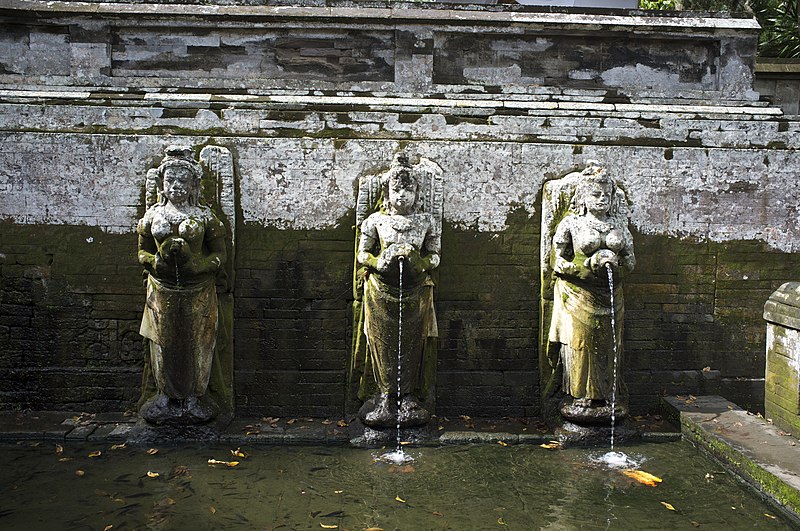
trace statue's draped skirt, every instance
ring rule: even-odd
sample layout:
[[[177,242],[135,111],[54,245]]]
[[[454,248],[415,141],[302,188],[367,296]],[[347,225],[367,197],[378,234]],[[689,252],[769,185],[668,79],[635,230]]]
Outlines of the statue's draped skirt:
[[[559,277],[554,284],[554,304],[549,336],[550,343],[561,343],[560,353],[563,370],[563,391],[576,398],[605,399],[610,401],[612,393],[614,354],[614,342],[617,346],[618,363],[621,363],[624,314],[623,292],[620,286],[614,288],[614,306],[616,338],[612,332],[610,292],[607,285],[595,286],[574,283]],[[620,387],[621,374],[618,374],[618,391]]]
[[[382,281],[378,274],[370,274],[364,285],[364,331],[367,341],[367,347],[375,381],[381,393],[397,393],[398,347],[400,336],[400,289]],[[423,367],[422,359],[426,338],[439,336],[433,303],[433,282],[428,280],[402,291],[401,390],[401,394],[413,393],[418,389]]]
[[[151,364],[157,388],[171,398],[182,399],[205,394],[209,382],[218,326],[218,309],[216,288],[213,278],[195,286],[175,288],[168,287],[150,275],[147,284],[147,298],[139,334],[150,340]]]

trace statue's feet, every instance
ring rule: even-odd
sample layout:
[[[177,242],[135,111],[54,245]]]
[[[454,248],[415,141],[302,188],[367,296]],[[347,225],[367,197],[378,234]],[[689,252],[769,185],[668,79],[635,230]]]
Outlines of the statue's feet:
[[[187,398],[184,405],[184,412],[187,423],[194,424],[199,424],[207,422],[214,418],[218,412],[218,408],[215,402],[207,395],[200,397],[196,397],[192,396]]]
[[[602,399],[574,398],[570,400],[569,397],[561,404],[560,410],[562,417],[566,419],[581,425],[610,425],[612,417],[617,421],[620,421],[628,416],[628,410],[626,404],[621,400],[616,403],[614,409],[607,400]]]
[[[401,427],[409,427],[426,425],[430,420],[430,414],[416,398],[409,394],[404,396],[401,401],[400,409],[398,413],[398,420]]]
[[[395,421],[391,411],[389,394],[380,394],[374,399],[375,407],[371,410],[362,415],[362,421],[366,426],[375,427],[390,427],[394,425]]]
[[[162,393],[158,394],[146,401],[140,409],[139,413],[142,418],[153,424],[160,425],[169,422],[181,416],[182,409],[179,402],[172,400],[166,395]]]

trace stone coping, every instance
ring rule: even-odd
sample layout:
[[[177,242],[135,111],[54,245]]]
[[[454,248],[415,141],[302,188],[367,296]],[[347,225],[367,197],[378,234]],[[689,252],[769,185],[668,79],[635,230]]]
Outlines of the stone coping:
[[[57,412],[8,412],[0,412],[0,442],[36,441],[107,443],[123,443],[136,425],[136,416],[119,412],[96,414]],[[242,446],[263,445],[342,445],[355,444],[348,422],[342,419],[302,418],[235,419],[218,437],[204,442]],[[434,434],[428,439],[413,444],[431,446],[461,444],[541,444],[555,439],[538,419],[507,418],[501,419],[474,419],[462,417],[454,419],[438,418],[433,425]],[[638,424],[643,431],[643,441],[662,442],[678,440],[682,435],[674,431],[664,431],[666,424],[658,418],[640,418]]]
[[[490,24],[495,23],[571,25],[576,28],[632,27],[640,31],[647,28],[679,28],[695,30],[750,30],[756,33],[760,28],[755,18],[713,17],[695,13],[683,13],[677,16],[665,16],[634,10],[619,14],[609,9],[607,13],[553,12],[534,6],[521,6],[510,9],[504,6],[499,10],[473,4],[460,5],[430,2],[423,7],[413,2],[397,4],[379,3],[362,5],[352,2],[329,6],[256,5],[139,3],[53,1],[41,0],[4,0],[2,8],[6,10],[60,14],[192,16],[225,17],[317,19],[354,19],[386,21],[468,23]]]
[[[148,92],[139,94],[117,93],[116,97],[129,102],[135,99],[153,103],[164,102],[237,103],[326,106],[357,106],[390,108],[449,108],[453,109],[484,108],[542,111],[558,110],[608,112],[645,112],[714,115],[783,116],[782,109],[775,107],[740,105],[698,105],[676,104],[614,103],[567,101],[530,101],[510,99],[383,97],[367,96],[316,96],[235,94],[215,93]],[[114,98],[114,93],[97,93],[80,90],[17,90],[0,88],[0,101],[45,100],[59,100],[85,103],[92,98]]]
[[[788,433],[784,432],[759,415],[755,415],[744,410],[720,396],[664,397],[665,416],[669,415],[679,421],[684,438],[688,440],[712,456],[737,477],[756,490],[792,521],[800,526],[800,441]]]

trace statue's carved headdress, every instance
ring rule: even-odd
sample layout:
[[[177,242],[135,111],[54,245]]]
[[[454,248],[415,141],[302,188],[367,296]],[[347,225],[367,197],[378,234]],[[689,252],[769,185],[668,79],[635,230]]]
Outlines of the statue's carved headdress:
[[[577,214],[581,215],[586,213],[585,199],[588,194],[595,185],[604,185],[609,187],[611,198],[611,202],[609,210],[609,214],[613,217],[617,216],[621,210],[621,203],[625,200],[617,192],[617,186],[615,181],[607,172],[605,168],[597,160],[589,160],[584,170],[580,172],[580,179],[576,185],[574,193],[570,203],[570,210]]]

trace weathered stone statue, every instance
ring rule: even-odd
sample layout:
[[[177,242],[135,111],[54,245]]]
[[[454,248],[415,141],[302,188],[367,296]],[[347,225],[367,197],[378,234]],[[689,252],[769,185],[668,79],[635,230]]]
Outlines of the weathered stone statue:
[[[146,269],[146,301],[140,331],[149,345],[149,360],[146,364],[144,390],[140,410],[141,417],[153,424],[198,424],[207,422],[216,416],[220,407],[229,408],[229,404],[219,404],[208,392],[222,319],[218,297],[218,280],[224,285],[225,266],[227,258],[225,226],[210,208],[200,204],[202,168],[189,146],[169,146],[160,167],[148,173],[148,208],[138,225],[138,260]]]
[[[425,158],[413,167],[404,155],[400,153],[386,173],[361,179],[357,219],[356,325],[351,375],[359,378],[359,398],[365,401],[359,412],[362,422],[369,427],[395,427],[398,421],[402,427],[426,425],[431,415],[423,403],[435,373],[435,342],[438,332],[433,302],[433,281],[431,273],[439,265],[441,238],[441,168]],[[400,404],[397,409],[398,391]]]
[[[550,274],[549,284],[552,288],[552,305],[543,312],[549,314],[547,339],[546,399],[560,398],[559,412],[562,418],[579,426],[591,425],[610,426],[612,415],[612,398],[615,402],[614,418],[619,422],[628,414],[622,378],[623,329],[624,317],[623,279],[635,266],[632,236],[628,228],[628,209],[624,194],[602,166],[592,161],[582,172],[571,174],[558,181],[547,183],[544,196],[550,212],[543,214],[543,230],[547,227],[551,245],[543,248],[543,271]],[[609,281],[608,268],[612,271],[612,282]]]

